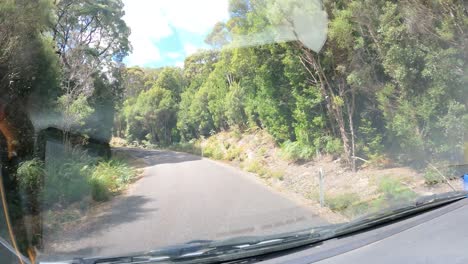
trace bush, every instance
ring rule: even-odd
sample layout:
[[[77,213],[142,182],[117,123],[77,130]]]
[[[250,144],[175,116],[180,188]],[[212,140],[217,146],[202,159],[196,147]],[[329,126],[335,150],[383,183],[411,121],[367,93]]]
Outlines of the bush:
[[[109,160],[111,161],[100,162],[94,169],[89,181],[91,186],[91,194],[93,199],[97,201],[104,201],[109,199],[113,193],[117,193],[126,187],[134,178],[136,174],[135,170],[124,163],[120,161],[114,160]]]
[[[89,156],[86,151],[76,148],[70,151],[64,151],[56,153],[56,156],[47,158],[44,173],[44,180],[42,196],[44,204],[48,206],[57,204],[61,206],[65,206],[82,200],[86,197],[91,195],[94,200],[99,201],[109,200],[110,196],[126,187],[136,175],[135,169],[120,161],[115,160],[103,161]],[[34,166],[26,164],[18,171],[20,175],[26,175],[31,172]],[[41,164],[38,160],[33,163]]]
[[[223,160],[224,158],[224,146],[217,141],[215,137],[210,137],[206,142],[202,149],[203,153],[203,156],[217,160]]]
[[[24,196],[24,202],[23,206],[26,206],[32,212],[37,213],[40,209],[40,203],[42,194],[45,170],[44,172],[44,164],[41,160],[37,159],[31,159],[33,160],[26,161],[19,164],[16,175],[20,191],[20,194]]]
[[[435,185],[444,181],[444,180],[436,171],[431,168],[427,168],[429,169],[426,169],[423,176],[426,184],[429,185]]]
[[[267,174],[267,170],[263,164],[258,160],[253,160],[246,163],[245,170],[248,170],[246,171],[250,172],[260,175],[258,176],[263,176]]]
[[[344,194],[339,194],[335,196],[327,195],[325,199],[327,205],[330,209],[334,211],[341,212],[343,211],[352,205],[357,203],[361,200],[360,199],[358,195],[354,193],[342,193]]]
[[[373,208],[369,203],[364,201],[365,202],[358,202],[351,205],[343,212],[346,216],[351,218],[355,218],[362,215],[369,213]]]
[[[277,179],[281,181],[284,180],[284,176],[285,172],[281,170],[268,170],[267,172],[267,176],[271,178]]]
[[[294,142],[290,141],[285,141],[281,146],[281,150],[280,155],[284,158],[288,160],[296,162],[299,161],[304,160],[308,160],[312,159],[315,154],[316,151],[314,147],[305,145],[297,141]]]
[[[382,193],[384,197],[380,197],[383,199],[381,206],[385,206],[385,204],[398,203],[404,202],[413,199],[417,196],[415,192],[409,188],[403,185],[396,179],[389,177],[385,177],[380,180],[380,182],[378,187],[378,191]]]
[[[50,205],[58,203],[64,205],[79,201],[89,194],[91,189],[88,182],[89,177],[92,173],[95,165],[98,159],[90,157],[86,152],[76,148],[70,151],[65,151],[62,153],[56,153],[56,156],[47,158],[45,169],[44,190],[43,197],[45,205]]]
[[[230,161],[241,161],[245,160],[246,157],[245,156],[244,150],[242,147],[234,146],[230,146],[227,150],[225,158]]]
[[[430,167],[426,169],[423,176],[427,185],[434,185],[445,182],[445,178],[439,174],[441,173],[450,180],[453,180],[459,177],[459,173],[455,172],[457,171],[451,168],[448,168],[446,164],[444,164],[445,168],[438,171],[437,171],[433,168]]]
[[[343,146],[341,140],[336,138],[329,137],[325,137],[325,146],[323,150],[328,154],[335,155],[340,155],[343,151]]]
[[[17,176],[20,188],[33,191],[34,190],[38,191],[42,188],[43,180],[45,172],[44,169],[44,163],[36,158],[31,160],[23,162],[20,164],[17,170]]]

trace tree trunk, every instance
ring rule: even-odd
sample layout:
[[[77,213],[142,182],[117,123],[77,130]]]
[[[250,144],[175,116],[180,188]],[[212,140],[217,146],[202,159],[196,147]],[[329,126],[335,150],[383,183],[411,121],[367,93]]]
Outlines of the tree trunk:
[[[351,165],[352,161],[351,154],[350,141],[347,134],[346,129],[346,125],[342,108],[342,106],[338,104],[336,100],[338,96],[333,90],[332,84],[328,80],[326,74],[321,66],[320,61],[318,61],[309,49],[305,47],[302,47],[303,55],[302,59],[306,62],[303,64],[307,71],[311,76],[312,79],[316,80],[326,101],[328,111],[331,118],[335,120],[342,140],[344,153],[344,158],[347,164]],[[344,95],[341,99],[345,100]]]
[[[349,123],[349,128],[351,135],[351,165],[353,172],[356,172],[356,160],[355,155],[356,157],[355,148],[355,135],[353,118],[355,106],[355,96],[354,89],[352,89],[351,92],[351,101],[350,103],[347,99],[345,101],[347,108]]]

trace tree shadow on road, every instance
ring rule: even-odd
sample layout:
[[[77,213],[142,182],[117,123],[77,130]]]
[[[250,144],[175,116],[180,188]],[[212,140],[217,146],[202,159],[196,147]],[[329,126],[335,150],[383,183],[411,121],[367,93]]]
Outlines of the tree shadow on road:
[[[144,218],[158,210],[158,208],[144,208],[144,205],[153,200],[137,195],[135,196],[123,196],[115,198],[112,202],[95,207],[91,212],[72,227],[65,230],[56,231],[52,234],[49,235],[49,243],[51,242],[55,244],[62,242],[74,242],[92,237],[95,237],[108,231],[112,227],[127,223],[130,223],[139,219]]]
[[[118,158],[122,158],[128,161],[132,165],[137,168],[141,168],[163,164],[178,163],[186,162],[190,161],[201,160],[202,158],[198,156],[191,154],[179,152],[160,150],[149,150],[134,148],[127,148],[122,147],[118,148],[113,148],[113,155]]]

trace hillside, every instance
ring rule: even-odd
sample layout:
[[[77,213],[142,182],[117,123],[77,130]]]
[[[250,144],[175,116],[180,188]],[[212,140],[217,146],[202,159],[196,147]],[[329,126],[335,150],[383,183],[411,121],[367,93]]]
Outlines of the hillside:
[[[194,141],[190,143],[174,145],[171,149],[195,154],[229,163],[257,176],[266,184],[283,192],[293,198],[297,198],[310,205],[316,207],[320,214],[332,221],[347,219],[371,212],[387,205],[391,202],[410,199],[416,196],[452,191],[451,187],[445,182],[443,176],[419,171],[409,167],[395,165],[385,168],[380,168],[376,165],[362,166],[357,172],[352,172],[339,158],[335,158],[331,155],[319,155],[307,161],[294,161],[288,160],[285,150],[277,145],[269,134],[262,130],[257,129],[242,134],[237,130],[218,133],[206,139]],[[324,177],[323,186],[325,197],[325,208],[320,208],[319,197],[319,169],[323,169]],[[457,190],[462,190],[462,181],[454,175],[443,175],[450,178],[450,183]]]

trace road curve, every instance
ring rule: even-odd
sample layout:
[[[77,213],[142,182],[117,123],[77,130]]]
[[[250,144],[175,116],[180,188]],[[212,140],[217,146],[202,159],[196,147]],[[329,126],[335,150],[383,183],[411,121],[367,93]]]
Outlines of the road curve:
[[[77,225],[67,232],[53,235],[45,234],[46,254],[42,257],[46,260],[79,257],[102,256],[113,256],[150,250],[165,246],[197,240],[216,240],[239,236],[273,234],[307,228],[327,223],[307,208],[287,198],[256,180],[254,175],[243,172],[237,168],[188,154],[168,151],[152,151],[126,148],[117,150],[126,152],[134,157],[143,159],[148,166],[144,169],[143,177],[139,180],[125,193],[100,208],[100,212],[88,217],[84,224]]]

